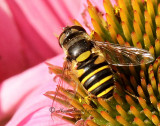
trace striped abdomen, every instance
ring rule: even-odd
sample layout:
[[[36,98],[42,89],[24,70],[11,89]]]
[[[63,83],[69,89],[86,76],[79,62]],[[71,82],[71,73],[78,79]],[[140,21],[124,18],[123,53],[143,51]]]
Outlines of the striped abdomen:
[[[69,27],[66,27],[64,31],[61,34],[59,38],[59,42],[60,44],[67,56],[67,60],[71,62],[75,61],[77,65],[76,72],[79,75],[77,75],[81,83],[87,91],[94,95],[98,97],[110,98],[113,94],[114,87],[114,83],[113,76],[108,64],[103,57],[99,56],[98,54],[94,54],[92,49],[94,49],[94,43],[91,41],[89,36],[84,29],[80,26],[73,26]]]
[[[110,69],[108,63],[101,57],[97,55],[93,54],[91,54],[90,58],[87,59],[87,61],[80,63],[77,68],[78,76],[81,83],[87,91],[94,95],[98,97],[109,98],[112,96],[113,96],[114,85],[113,74]]]

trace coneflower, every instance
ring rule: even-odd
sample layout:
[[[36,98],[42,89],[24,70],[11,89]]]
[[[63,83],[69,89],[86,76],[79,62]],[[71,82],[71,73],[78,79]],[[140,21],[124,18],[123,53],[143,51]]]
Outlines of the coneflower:
[[[97,105],[97,109],[86,103],[85,99],[88,95],[87,93],[81,85],[76,79],[73,74],[68,74],[68,76],[63,76],[63,68],[49,64],[49,68],[51,73],[55,73],[57,75],[66,83],[70,85],[74,89],[66,89],[58,85],[59,92],[54,91],[50,91],[46,92],[46,96],[63,105],[67,107],[68,111],[72,106],[73,112],[59,113],[52,112],[53,116],[60,117],[74,124],[80,123],[93,126],[104,125],[110,125],[114,126],[123,125],[127,126],[134,125],[144,126],[155,125],[160,125],[160,115],[159,117],[160,109],[160,40],[160,1],[156,0],[147,0],[143,2],[140,0],[117,0],[117,4],[114,8],[109,0],[104,0],[103,3],[106,13],[102,16],[102,13],[97,10],[92,4],[92,3],[88,1],[88,11],[91,17],[92,24],[94,29],[91,33],[92,39],[100,41],[110,41],[108,42],[126,46],[133,46],[138,48],[142,48],[147,50],[155,57],[155,61],[149,64],[145,64],[143,59],[141,62],[141,65],[137,66],[131,65],[127,66],[112,66],[114,70],[118,73],[115,75],[117,79],[115,83],[116,88],[112,99],[107,100],[102,98],[94,99],[93,102]],[[75,19],[75,25],[80,25]],[[106,16],[106,22],[103,17]],[[76,93],[73,92],[76,90]]]

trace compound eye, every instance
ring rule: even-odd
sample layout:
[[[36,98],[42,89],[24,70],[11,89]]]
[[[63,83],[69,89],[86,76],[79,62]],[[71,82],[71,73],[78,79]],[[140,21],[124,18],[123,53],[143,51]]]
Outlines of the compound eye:
[[[63,46],[63,42],[66,37],[66,34],[64,33],[62,33],[59,38],[59,43],[62,47]]]

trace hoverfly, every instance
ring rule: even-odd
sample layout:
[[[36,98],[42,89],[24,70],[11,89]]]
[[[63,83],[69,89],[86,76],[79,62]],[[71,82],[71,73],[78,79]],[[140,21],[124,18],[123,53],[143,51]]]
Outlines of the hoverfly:
[[[153,61],[154,57],[146,50],[133,47],[120,46],[120,45],[107,42],[103,42],[97,41],[92,40],[83,27],[74,25],[76,26],[66,27],[65,27],[63,32],[60,34],[59,39],[59,43],[61,47],[62,47],[66,56],[65,59],[63,66],[63,72],[65,77],[65,72],[69,72],[75,75],[78,80],[83,88],[85,89],[88,94],[95,98],[101,98],[110,99],[113,95],[115,87],[115,80],[114,73],[111,67],[112,65],[119,66],[128,66],[131,64],[136,66],[141,64],[141,60],[144,60],[145,64],[147,64]],[[92,98],[89,103],[92,107],[96,106],[92,100]],[[77,121],[77,125],[80,125],[85,122],[82,120],[78,122]],[[54,96],[55,98],[57,93],[58,95],[58,87]],[[74,114],[72,113],[67,113],[70,114]],[[53,102],[52,105],[53,107]]]
[[[95,41],[91,40],[90,36],[88,35],[83,27],[79,26],[72,26],[70,27],[66,27],[59,37],[59,43],[60,45],[63,49],[66,55],[66,59],[65,60],[69,63],[67,64],[72,64],[70,70],[76,75],[80,82],[86,90],[90,94],[99,98],[99,97],[108,99],[112,97],[113,96],[114,88],[114,77],[113,72],[110,66],[110,65],[123,66],[129,66],[130,64],[135,65],[139,65],[141,64],[141,60],[144,60],[146,64],[151,63],[154,59],[154,57],[146,50],[133,47],[129,47],[121,46],[117,44],[113,44],[108,42],[103,42]]]

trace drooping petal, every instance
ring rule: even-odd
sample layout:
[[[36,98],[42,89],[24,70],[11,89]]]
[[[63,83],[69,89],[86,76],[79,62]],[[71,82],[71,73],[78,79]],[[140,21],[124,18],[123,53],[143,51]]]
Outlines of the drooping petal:
[[[16,120],[16,124],[15,125],[19,123],[24,119],[26,118],[32,113],[39,110],[39,109],[47,107],[48,113],[50,113],[49,111],[49,107],[51,107],[52,100],[46,98],[43,94],[49,90],[53,89],[54,90],[55,89],[57,84],[53,82],[53,79],[52,79],[54,75],[49,75],[48,66],[44,63],[30,69],[5,81],[1,84],[0,93],[0,104],[1,102],[0,111],[0,119],[7,117],[12,116],[15,111],[17,110],[17,111],[12,120]],[[51,63],[57,65],[62,65],[63,61],[63,55],[59,55],[61,56],[56,57],[49,61]]]
[[[7,5],[4,1],[1,1],[0,8],[0,35],[1,33],[0,42],[0,81],[1,81],[6,78],[12,75],[21,71],[27,67],[27,63],[26,63],[25,59],[27,60],[25,55],[23,51],[22,39],[20,35],[19,36],[19,32],[12,17],[12,15]]]
[[[0,28],[0,32],[1,36],[0,41],[0,77],[1,75],[0,81],[1,81],[28,68],[41,62],[48,58],[50,58],[62,52],[61,48],[60,48],[55,35],[59,35],[59,34],[64,26],[71,24],[71,18],[75,17],[79,10],[80,2],[78,1],[70,0],[70,4],[64,0],[54,1],[41,1],[43,0],[35,1],[29,1],[23,0],[21,1],[17,0],[11,1],[13,0],[2,0],[0,7],[0,21],[1,19]],[[71,8],[74,8],[74,11],[71,11]]]
[[[24,125],[32,125],[36,126],[41,125],[47,126],[60,125],[72,125],[60,119],[52,120],[51,118],[51,114],[49,110],[52,104],[52,100],[46,98],[43,94],[44,93],[48,90],[52,89],[56,85],[52,85],[56,83],[50,82],[51,83],[46,82],[48,83],[43,83],[43,85],[38,85],[40,86],[36,88],[38,89],[34,89],[34,91],[30,93],[18,109],[12,118],[7,125],[7,126],[11,126],[15,125],[19,126]],[[60,58],[59,56],[58,60]],[[61,58],[62,60],[62,57]]]

